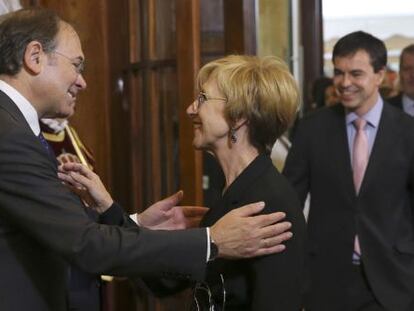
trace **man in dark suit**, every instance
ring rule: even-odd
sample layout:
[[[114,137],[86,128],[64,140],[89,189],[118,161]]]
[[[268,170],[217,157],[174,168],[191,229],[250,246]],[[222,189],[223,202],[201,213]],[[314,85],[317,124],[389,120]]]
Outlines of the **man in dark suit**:
[[[133,227],[123,214],[119,215],[125,227],[96,224],[87,217],[79,198],[58,181],[56,163],[43,136],[38,136],[40,132],[38,119],[44,117],[63,117],[73,112],[78,92],[86,88],[82,73],[84,59],[79,38],[74,29],[51,11],[40,9],[19,10],[0,22],[0,289],[0,310],[66,311],[66,284],[68,262],[90,273],[129,276],[144,276],[202,280],[205,273],[206,261],[218,256],[236,258],[274,253],[284,248],[279,242],[290,234],[275,235],[286,229],[286,224],[273,224],[280,218],[280,214],[273,214],[249,217],[262,209],[264,204],[252,204],[225,216],[211,227],[170,232],[148,230],[142,226],[159,226],[172,220],[161,210],[166,208],[171,214],[171,202],[158,203],[138,217],[142,227]],[[102,204],[110,207],[101,217],[120,212],[111,200],[103,200]],[[97,211],[101,211],[102,206],[97,205]]]
[[[388,102],[392,105],[402,110],[412,116],[414,116],[414,44],[411,44],[403,49],[400,55],[400,69],[399,73],[400,81],[400,86],[401,90],[399,94],[394,97],[388,99]]]
[[[306,311],[378,310],[399,311],[414,311],[414,119],[384,102],[379,95],[379,87],[383,78],[387,58],[384,42],[366,33],[360,31],[346,35],[338,41],[333,50],[334,82],[342,104],[322,109],[304,118],[300,123],[283,172],[294,186],[303,202],[310,192],[310,208],[308,220],[308,262],[310,273],[310,286],[305,303]]]

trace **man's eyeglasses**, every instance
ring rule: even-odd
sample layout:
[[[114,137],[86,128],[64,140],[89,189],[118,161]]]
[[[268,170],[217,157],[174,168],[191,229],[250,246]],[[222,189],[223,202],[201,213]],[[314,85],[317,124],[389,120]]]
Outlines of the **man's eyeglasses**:
[[[74,58],[76,59],[71,58],[60,52],[55,50],[55,51],[52,52],[63,57],[70,61],[70,63],[74,66],[75,70],[78,74],[82,74],[84,71],[85,66],[84,61],[83,59],[79,58]]]
[[[224,278],[222,274],[219,274],[219,278],[218,282],[215,282],[214,286],[210,286],[206,282],[197,283],[195,287],[193,293],[194,305],[196,311],[225,311],[226,295],[226,291],[224,285]]]
[[[223,100],[227,102],[227,99],[225,98],[215,97],[217,98],[210,97],[204,92],[200,92],[196,99],[193,103],[193,110],[194,112],[198,112],[199,108],[206,102],[210,100]]]

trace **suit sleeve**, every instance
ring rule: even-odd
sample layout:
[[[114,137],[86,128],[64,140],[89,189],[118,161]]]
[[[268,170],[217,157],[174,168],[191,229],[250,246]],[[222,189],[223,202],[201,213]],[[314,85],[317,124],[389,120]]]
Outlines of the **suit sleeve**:
[[[163,231],[153,231],[138,227],[124,228],[99,224],[95,223],[88,219],[77,196],[71,193],[57,178],[56,168],[35,136],[30,133],[12,129],[0,137],[0,216],[4,222],[22,232],[47,248],[89,273],[132,276],[171,277],[181,279],[203,279],[205,271],[206,245],[207,245],[205,229],[178,230],[173,232]]]
[[[126,227],[137,227],[137,225],[129,216],[118,203],[115,202],[110,206],[111,207],[99,216],[99,223],[107,225],[114,225]]]
[[[306,130],[303,125],[300,121],[293,140],[292,145],[287,157],[284,168],[283,173],[288,180],[295,189],[303,207],[306,200],[308,193],[310,189],[310,166],[308,156],[308,150],[307,146],[309,142],[309,139],[306,134]]]

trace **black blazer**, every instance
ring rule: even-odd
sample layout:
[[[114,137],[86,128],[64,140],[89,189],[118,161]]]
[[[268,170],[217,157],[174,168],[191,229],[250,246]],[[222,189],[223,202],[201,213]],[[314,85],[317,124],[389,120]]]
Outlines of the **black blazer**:
[[[213,296],[217,292],[218,300],[222,299],[222,284],[220,274],[223,275],[226,294],[226,301],[225,310],[250,311],[269,311],[273,310],[286,311],[296,311],[300,310],[304,288],[305,220],[296,194],[285,178],[276,170],[269,156],[259,155],[235,180],[226,191],[223,196],[219,196],[202,221],[202,226],[208,226],[214,223],[225,214],[234,209],[243,205],[263,200],[266,204],[263,214],[279,211],[287,213],[287,218],[292,224],[293,238],[286,243],[286,250],[281,253],[245,260],[235,261],[220,259],[210,262],[208,266],[206,282],[212,290]]]
[[[8,96],[0,91],[0,289],[0,310],[48,310],[55,311],[66,310],[66,284],[68,261],[89,273],[134,276],[171,277],[181,279],[200,279],[204,278],[207,245],[205,229],[182,230],[174,232],[154,231],[133,227],[125,229],[115,226],[100,225],[93,222],[86,216],[78,197],[69,191],[57,178],[55,163],[33,133],[23,116]]]
[[[366,273],[374,295],[387,310],[400,311],[414,310],[414,149],[414,120],[406,114],[384,103],[378,130],[359,195],[355,194],[346,130],[344,108],[340,105],[324,109],[307,117],[300,123],[287,159],[284,173],[294,186],[303,203],[309,191],[311,196],[310,210],[308,221],[309,260],[311,280],[311,287],[306,304],[310,310],[347,310],[345,291],[350,281],[354,236],[358,234]]]

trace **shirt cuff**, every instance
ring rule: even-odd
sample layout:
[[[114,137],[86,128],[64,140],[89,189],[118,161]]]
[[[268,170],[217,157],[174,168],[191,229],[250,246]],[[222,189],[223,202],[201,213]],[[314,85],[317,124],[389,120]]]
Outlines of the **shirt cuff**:
[[[208,227],[206,228],[207,236],[207,253],[206,262],[208,262],[210,257],[210,251],[211,253],[210,248],[210,228]]]
[[[129,216],[131,220],[135,222],[138,226],[142,226],[141,225],[138,220],[138,213],[133,213],[135,214],[130,214]]]

